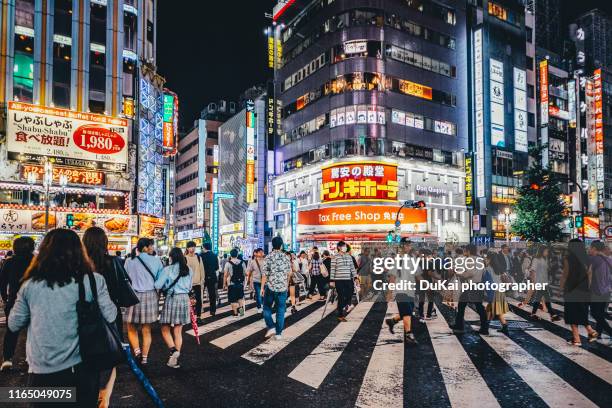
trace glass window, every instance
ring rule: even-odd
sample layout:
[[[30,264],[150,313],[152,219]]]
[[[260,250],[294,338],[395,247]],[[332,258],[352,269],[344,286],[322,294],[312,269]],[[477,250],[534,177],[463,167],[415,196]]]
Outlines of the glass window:
[[[54,13],[54,20],[53,25],[54,29],[54,33],[68,37],[71,37],[72,23],[72,0],[55,0]]]
[[[34,38],[23,35],[15,35],[15,49],[13,71],[13,99],[19,101],[32,103],[33,99],[33,56]]]
[[[67,45],[56,43],[53,44],[53,86],[52,99],[55,106],[59,107],[70,108],[70,94],[71,58],[71,47]]]

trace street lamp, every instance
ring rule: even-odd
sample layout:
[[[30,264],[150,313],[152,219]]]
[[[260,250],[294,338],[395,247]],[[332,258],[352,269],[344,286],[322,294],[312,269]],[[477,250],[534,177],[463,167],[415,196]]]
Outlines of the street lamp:
[[[31,198],[32,186],[36,183],[37,177],[37,173],[33,171],[26,173],[26,177],[28,185],[28,206],[31,206]]]
[[[503,211],[503,213],[499,213],[498,218],[499,221],[504,223],[506,243],[510,243],[510,235],[511,217],[513,214],[512,215],[511,210],[509,207],[505,207]]]
[[[48,232],[49,220],[50,196],[50,187],[52,183],[53,177],[53,166],[51,162],[45,157],[44,164],[43,186],[45,190],[45,232]]]
[[[291,249],[296,252],[298,251],[297,240],[297,213],[296,209],[297,205],[297,200],[294,198],[278,198],[278,203],[280,204],[285,203],[289,204],[290,208],[291,224]]]

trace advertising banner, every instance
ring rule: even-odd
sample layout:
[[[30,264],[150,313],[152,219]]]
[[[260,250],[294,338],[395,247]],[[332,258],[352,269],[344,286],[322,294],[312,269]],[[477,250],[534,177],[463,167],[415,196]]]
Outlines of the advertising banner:
[[[105,173],[101,171],[73,168],[53,167],[52,174],[53,172],[53,182],[58,184],[61,176],[66,176],[69,184],[101,185],[105,185]],[[23,165],[21,168],[21,176],[26,180],[28,174],[35,173],[37,182],[42,182],[44,175],[44,167],[37,165]]]
[[[165,227],[165,219],[149,216],[144,215],[140,215],[140,229],[139,236],[144,237],[153,238],[163,236]]]
[[[15,233],[38,232],[45,232],[45,212],[43,211],[8,209],[0,208],[0,231],[3,232]],[[56,217],[55,212],[49,212],[49,228],[56,228]]]
[[[95,226],[99,227],[109,234],[133,235],[137,235],[137,219],[135,215],[109,214],[77,213],[57,212],[57,226],[61,228],[69,228],[78,232],[83,232],[89,228]]]
[[[352,162],[336,163],[322,168],[321,202],[364,201],[388,201],[397,202],[398,185],[397,174],[397,164],[371,161],[373,162]]]
[[[345,206],[322,208],[298,212],[298,229],[300,233],[331,231],[336,231],[351,227],[373,231],[385,230],[394,228],[395,220],[399,206],[377,206],[357,205],[355,206]],[[403,208],[398,218],[402,225],[402,231],[425,232],[427,227],[427,211],[423,209]]]
[[[56,165],[82,167],[112,171],[126,171],[128,151],[127,145],[128,127],[128,120],[95,114],[33,105],[10,101],[8,105],[7,130],[7,147],[9,159],[25,162],[40,162],[43,157],[53,158]]]

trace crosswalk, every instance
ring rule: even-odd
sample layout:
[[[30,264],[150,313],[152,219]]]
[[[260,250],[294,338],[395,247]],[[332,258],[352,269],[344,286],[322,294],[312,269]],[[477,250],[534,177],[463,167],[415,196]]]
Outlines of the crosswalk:
[[[264,338],[265,325],[252,300],[246,300],[246,314],[239,318],[232,317],[228,304],[217,309],[217,316],[206,319],[199,329],[200,338],[220,350],[233,353],[257,372],[258,367],[274,370],[308,390],[322,395],[336,390],[338,383],[346,382],[347,406],[391,408],[415,405],[465,407],[528,406],[579,407],[612,406],[612,349],[607,342],[588,343],[585,338],[581,348],[566,343],[571,334],[564,322],[526,321],[528,312],[517,307],[518,302],[509,299],[512,311],[505,316],[511,323],[511,333],[508,337],[491,328],[490,335],[479,335],[479,317],[471,308],[466,309],[466,334],[454,336],[448,326],[453,323],[455,311],[438,302],[436,306],[439,318],[421,323],[413,319],[413,331],[419,343],[415,348],[403,343],[402,323],[397,324],[395,333],[391,334],[383,321],[397,312],[397,305],[380,301],[361,302],[351,310],[347,322],[336,322],[332,304],[323,312],[323,302],[306,300],[299,305],[294,315],[288,308],[282,339]],[[295,343],[300,349],[295,358],[287,358]],[[562,313],[562,306],[555,303],[554,308]],[[193,330],[186,330],[187,335],[195,335]],[[301,339],[315,339],[313,343]]]

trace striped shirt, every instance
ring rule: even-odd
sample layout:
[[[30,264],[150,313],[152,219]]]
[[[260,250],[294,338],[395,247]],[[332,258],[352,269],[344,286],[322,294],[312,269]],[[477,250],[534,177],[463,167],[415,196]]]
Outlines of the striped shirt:
[[[353,259],[351,255],[347,253],[339,253],[332,258],[330,276],[330,280],[350,280],[356,276],[356,270],[354,264]]]

